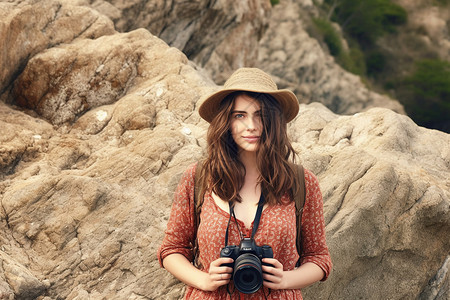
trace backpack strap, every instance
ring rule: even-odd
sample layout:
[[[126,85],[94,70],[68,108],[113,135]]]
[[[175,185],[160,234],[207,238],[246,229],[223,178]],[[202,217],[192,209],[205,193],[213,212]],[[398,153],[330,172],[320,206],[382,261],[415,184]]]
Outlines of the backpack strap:
[[[195,229],[194,238],[193,250],[194,258],[194,265],[198,266],[198,245],[197,232],[200,221],[200,217],[201,209],[204,199],[205,198],[200,196],[203,194],[202,179],[201,177],[203,172],[203,160],[199,160],[196,167],[194,179],[194,225]]]
[[[302,242],[301,225],[303,209],[305,202],[306,195],[305,176],[304,169],[302,165],[296,165],[295,166],[297,174],[298,182],[299,186],[298,193],[293,195],[295,203],[296,211],[296,228],[297,232],[296,241],[297,251],[299,255],[299,258],[296,264],[296,267],[300,266],[300,261],[302,253]]]

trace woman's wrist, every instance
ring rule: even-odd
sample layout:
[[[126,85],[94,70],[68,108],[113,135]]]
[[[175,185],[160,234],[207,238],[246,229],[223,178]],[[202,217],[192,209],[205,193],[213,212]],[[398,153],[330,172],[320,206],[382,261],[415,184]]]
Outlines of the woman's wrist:
[[[167,270],[178,279],[186,284],[195,288],[203,290],[207,289],[207,273],[204,272],[193,266],[191,262],[188,261],[186,257],[178,253],[175,253],[168,256],[163,260],[163,264],[166,269]]]
[[[290,271],[285,271],[283,275],[284,279],[282,283],[282,289],[300,289],[308,286],[316,282],[321,280],[324,276],[324,271],[320,267],[313,263],[309,262],[302,265],[298,268]]]
[[[198,285],[198,287],[195,287],[203,291],[211,291],[211,287],[208,274],[204,271],[203,271],[196,269],[199,271],[199,275],[197,276],[198,280],[197,279]]]

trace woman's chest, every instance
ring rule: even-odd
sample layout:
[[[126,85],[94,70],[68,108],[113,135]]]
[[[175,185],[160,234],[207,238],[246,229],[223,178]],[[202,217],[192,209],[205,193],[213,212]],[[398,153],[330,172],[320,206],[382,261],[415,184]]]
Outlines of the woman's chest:
[[[207,253],[214,256],[219,254],[221,249],[225,246],[225,234],[228,227],[228,245],[238,245],[243,237],[250,237],[253,229],[253,222],[248,226],[240,219],[230,218],[229,211],[224,210],[215,203],[211,196],[206,195],[202,209],[200,225],[198,231],[199,247],[203,248],[204,254]],[[296,233],[296,227],[295,204],[293,202],[283,205],[270,206],[263,210],[258,228],[254,237],[257,245],[270,245],[275,251],[284,247],[290,247],[293,240],[295,243]]]

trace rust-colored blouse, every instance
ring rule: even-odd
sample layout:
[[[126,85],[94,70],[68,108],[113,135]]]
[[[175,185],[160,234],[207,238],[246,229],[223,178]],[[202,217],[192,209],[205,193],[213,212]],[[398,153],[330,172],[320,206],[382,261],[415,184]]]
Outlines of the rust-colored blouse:
[[[158,257],[161,267],[163,258],[174,253],[180,253],[192,261],[193,259],[192,247],[195,230],[194,221],[194,178],[196,167],[196,162],[185,171],[177,188],[165,236],[163,241],[158,251]],[[298,254],[296,248],[296,226],[295,203],[286,195],[281,199],[283,204],[267,207],[263,210],[258,230],[254,238],[257,245],[271,245],[275,258],[280,261],[285,270],[293,270],[298,259]],[[325,229],[322,197],[317,178],[309,171],[305,169],[306,197],[302,218],[302,242],[303,248],[301,263],[312,262],[319,266],[325,273],[323,280],[327,278],[330,272],[332,265],[325,238]],[[202,271],[207,271],[211,262],[220,257],[220,251],[224,246],[225,233],[229,218],[229,213],[218,207],[211,195],[206,193],[200,217],[201,221],[198,230],[199,260]],[[302,299],[300,290],[269,290],[264,287],[255,293],[248,295],[239,293],[230,281],[228,289],[233,292],[230,296],[225,285],[213,292],[206,292],[188,286],[186,290],[185,299]],[[229,231],[229,245],[239,245],[241,239],[238,227],[233,217]],[[247,229],[242,221],[236,220],[243,235],[250,238],[253,226]]]

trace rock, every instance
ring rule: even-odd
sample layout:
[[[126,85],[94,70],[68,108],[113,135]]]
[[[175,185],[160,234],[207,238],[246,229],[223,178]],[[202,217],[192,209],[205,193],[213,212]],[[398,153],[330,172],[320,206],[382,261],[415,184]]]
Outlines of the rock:
[[[450,201],[449,180],[450,152],[447,145],[450,140],[449,134],[417,127],[408,117],[397,114],[387,109],[375,108],[353,116],[340,116],[325,112],[320,104],[301,107],[301,114],[290,127],[297,151],[304,165],[318,175],[325,201],[324,207],[328,241],[334,264],[334,270],[327,283],[314,286],[305,290],[306,297],[341,299],[347,298],[358,299],[384,298],[387,293],[396,299],[409,299],[418,297],[435,273],[426,269],[439,270],[448,256],[449,241],[446,237],[450,227]],[[346,286],[336,290],[335,286]]]
[[[434,277],[430,280],[429,284],[419,297],[419,299],[423,300],[428,299],[448,299],[450,295],[450,276],[449,272],[450,262],[450,256],[448,256],[441,268],[438,271]]]
[[[3,281],[0,285],[0,293],[1,299],[17,299],[32,300],[43,294],[48,286],[46,286],[35,277],[29,270],[19,263],[15,262],[11,257],[2,251],[0,251],[0,277]]]
[[[392,99],[387,96],[378,94],[368,89],[363,83],[359,77],[344,70],[336,64],[333,57],[324,52],[317,40],[309,36],[305,29],[306,25],[304,21],[300,16],[307,14],[308,4],[292,1],[282,1],[273,9],[268,29],[259,43],[259,56],[257,66],[276,77],[279,87],[286,88],[293,90],[302,103],[320,102],[337,114],[352,114],[366,110],[373,107],[385,107],[400,113],[405,114],[403,107],[397,100]]]
[[[80,39],[71,43],[55,47],[33,57],[14,84],[12,95],[15,102],[19,105],[33,110],[53,124],[58,125],[73,121],[87,110],[115,102],[126,94],[130,88],[153,74],[144,68],[139,70],[140,64],[156,59],[161,55],[170,60],[170,48],[160,40],[152,36],[148,31],[138,30],[133,32],[120,35],[108,35],[94,40],[86,39]],[[152,47],[154,51],[149,51]]]
[[[387,37],[382,40],[380,44],[384,49],[394,56],[394,59],[401,59],[409,64],[418,58],[427,58],[436,56],[443,60],[450,61],[450,32],[448,26],[448,21],[450,17],[450,8],[447,1],[432,2],[421,0],[394,0],[408,12],[408,22],[404,27],[400,29],[395,38],[391,37]]]
[[[51,136],[54,132],[52,126],[46,122],[37,118],[34,118],[22,112],[10,108],[2,102],[0,102],[0,113],[2,117],[0,120],[0,179],[6,175],[14,173],[17,165],[20,161],[26,161],[31,159],[41,152],[46,151],[46,145],[45,140]]]
[[[104,16],[89,8],[80,6],[74,6],[61,1],[45,0],[47,1],[16,1],[0,2],[0,37],[3,47],[2,59],[0,61],[0,94],[2,94],[12,81],[23,69],[30,58],[46,49],[51,48],[56,45],[70,42],[76,38],[95,38],[103,35],[112,34],[114,30],[112,22]]]
[[[145,28],[172,46],[177,48],[187,55],[189,59],[208,70],[216,82],[223,83],[228,76],[236,69],[243,66],[252,66],[257,62],[258,42],[266,29],[271,7],[268,1],[251,0],[232,2],[224,0],[216,1],[182,1],[178,0],[170,1],[147,1],[139,0],[127,1],[109,0],[107,1],[95,1],[91,6],[99,11],[111,17],[115,24],[117,30],[123,32],[134,30],[140,28]]]
[[[244,66],[257,66],[277,77],[277,83],[294,91],[303,103],[321,102],[336,113],[350,114],[362,111],[372,107],[385,107],[404,114],[404,109],[398,101],[376,93],[368,89],[359,77],[344,70],[335,63],[334,59],[321,48],[320,44],[305,31],[306,25],[299,16],[318,13],[311,1],[284,1],[272,8],[253,0],[236,3],[221,1],[211,3],[204,1],[192,3],[174,1],[169,5],[156,2],[130,1],[126,3],[113,0],[96,2],[91,6],[112,17],[118,31],[127,31],[139,28],[146,28],[169,44],[183,51],[187,57],[206,69],[217,84],[222,84],[235,69]]]

